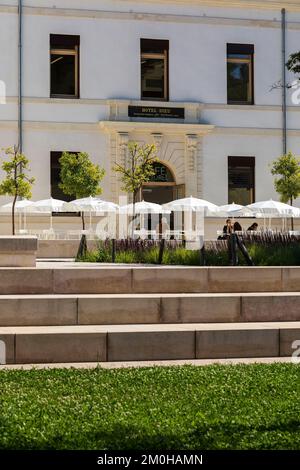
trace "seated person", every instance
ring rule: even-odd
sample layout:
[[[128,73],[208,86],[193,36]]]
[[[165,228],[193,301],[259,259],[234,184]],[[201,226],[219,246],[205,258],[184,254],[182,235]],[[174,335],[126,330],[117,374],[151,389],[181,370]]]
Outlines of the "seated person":
[[[234,224],[233,228],[234,232],[241,231],[242,231],[242,227],[239,222],[236,221]]]
[[[248,231],[257,231],[258,227],[258,224],[257,223],[253,223],[247,230]]]
[[[218,239],[218,240],[227,239],[229,236],[233,231],[233,227],[231,219],[227,219],[226,221],[226,225],[223,228],[223,236],[219,236]]]

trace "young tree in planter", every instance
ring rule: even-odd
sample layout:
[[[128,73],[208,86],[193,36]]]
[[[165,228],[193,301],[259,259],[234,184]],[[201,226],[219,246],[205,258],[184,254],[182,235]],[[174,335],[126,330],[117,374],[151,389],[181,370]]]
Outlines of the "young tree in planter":
[[[27,176],[26,172],[30,171],[28,158],[23,154],[19,152],[17,146],[4,149],[5,154],[8,156],[8,161],[4,161],[1,166],[2,170],[6,173],[6,177],[0,184],[0,195],[8,195],[13,197],[12,212],[12,234],[15,235],[15,207],[18,197],[30,199],[32,196],[31,189],[35,179]]]
[[[287,155],[283,155],[273,162],[271,173],[275,176],[280,176],[275,179],[275,188],[280,195],[281,202],[288,203],[293,206],[293,202],[300,194],[300,159],[293,155],[291,151]],[[292,230],[293,228],[293,219],[292,221]]]
[[[91,161],[89,156],[86,152],[74,153],[64,152],[59,160],[61,168],[60,175],[61,182],[59,186],[66,195],[73,196],[77,199],[89,197],[94,197],[102,193],[102,188],[99,186],[105,174],[105,170]],[[82,212],[82,225],[84,231],[85,229],[85,223],[84,212]]]
[[[135,217],[135,205],[139,191],[140,192],[143,185],[151,180],[151,177],[155,175],[154,163],[158,161],[156,154],[156,148],[154,144],[147,144],[142,146],[135,142],[128,142],[128,149],[129,157],[128,165],[121,165],[116,163],[114,169],[116,172],[120,174],[120,179],[122,183],[122,190],[128,193],[131,193],[133,197],[133,221]],[[132,223],[132,236],[133,238],[134,229]]]

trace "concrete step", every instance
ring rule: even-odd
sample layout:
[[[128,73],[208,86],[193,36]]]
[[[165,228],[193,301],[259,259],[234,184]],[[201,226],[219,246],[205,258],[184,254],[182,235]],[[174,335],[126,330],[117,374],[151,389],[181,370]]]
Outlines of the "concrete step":
[[[233,293],[231,294],[122,294],[38,295],[6,295],[0,296],[0,326],[49,326],[82,325],[145,324],[218,323],[286,321],[300,321],[300,293],[258,293],[250,294]]]
[[[60,265],[60,263],[40,263],[37,269],[33,268],[0,268],[0,295],[11,294],[108,294],[131,293],[229,293],[236,292],[300,292],[300,267],[226,267],[222,268],[184,267],[148,267],[138,266],[134,267],[118,266],[86,265],[82,263],[70,263],[69,267]]]
[[[300,322],[261,322],[263,323],[217,324],[189,324],[151,325],[71,326],[41,327],[0,327],[0,351],[2,351],[2,362],[4,362],[4,348],[6,351],[6,363],[24,364],[47,363],[138,361],[230,358],[289,357],[294,351],[293,345],[294,341],[300,340]]]

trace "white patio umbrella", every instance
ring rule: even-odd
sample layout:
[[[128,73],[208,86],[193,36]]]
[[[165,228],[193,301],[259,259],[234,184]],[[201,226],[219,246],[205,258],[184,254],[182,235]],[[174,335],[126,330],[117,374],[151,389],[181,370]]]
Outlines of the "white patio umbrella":
[[[123,206],[121,206],[119,212],[122,214],[126,213],[126,214],[130,215],[151,214],[170,214],[171,211],[158,204],[148,202],[144,201],[140,201],[142,202],[137,202],[135,205],[131,204]]]
[[[29,207],[33,205],[33,202],[26,199],[22,200],[20,200],[16,202],[15,207],[16,212],[22,212],[26,211]],[[13,204],[13,202],[8,203],[0,207],[0,212],[3,213],[11,213]]]
[[[271,199],[266,201],[262,201],[248,205],[247,208],[251,209],[255,214],[261,214],[267,217],[300,217],[300,209],[281,202],[275,201]]]
[[[219,206],[220,213],[225,214],[225,216],[236,217],[253,217],[254,213],[253,214],[252,210],[245,206],[233,203],[227,205]]]
[[[182,219],[184,231],[188,234],[193,232],[193,213],[203,211],[204,216],[210,216],[218,214],[219,210],[218,206],[208,201],[191,196],[186,198],[175,200],[171,202],[164,205],[163,207],[172,211],[173,212],[181,212],[183,219]],[[196,217],[195,228],[196,234],[199,230],[199,222],[198,217]]]
[[[84,211],[96,212],[98,209],[99,205],[105,202],[101,199],[96,197],[91,197],[90,195],[90,197],[74,200],[70,202],[65,202],[63,207],[65,211],[73,212]]]
[[[16,201],[15,207],[15,211],[19,214],[19,225],[21,228],[21,214],[24,214],[24,230],[26,227],[26,213],[30,212],[30,211],[34,212],[33,203],[33,202],[26,199],[22,200],[20,200]],[[0,211],[1,213],[10,214],[12,213],[13,202],[4,205],[0,207]]]
[[[280,217],[284,219],[288,217],[300,217],[300,210],[297,208],[281,202],[275,201],[271,199],[270,200],[257,202],[247,206],[249,208],[255,213],[256,217],[264,217],[264,227],[265,225],[265,218],[269,218],[269,227],[271,223],[271,218]]]
[[[116,204],[108,201],[104,201],[100,203],[97,209],[97,212],[108,213],[115,213],[119,210],[119,206]]]
[[[76,212],[80,211],[84,213],[85,212],[89,212],[90,218],[90,230],[92,226],[92,212],[115,212],[118,210],[118,206],[113,203],[105,201],[97,197],[90,197],[78,199],[70,202],[66,202],[63,206],[63,210],[70,212]]]
[[[137,215],[141,216],[140,226],[144,228],[144,221],[143,216],[149,214],[170,214],[171,211],[158,204],[144,201],[135,203],[135,205],[131,204],[120,207],[119,214],[126,214],[132,216]],[[134,233],[134,225],[132,220],[132,237]]]
[[[65,202],[66,201],[64,201],[51,198],[49,199],[41,200],[34,202],[32,208],[37,211],[40,212],[58,212],[62,211],[62,208]]]
[[[176,212],[193,211],[194,213],[198,209],[203,209],[206,215],[211,215],[219,212],[218,206],[205,200],[195,198],[191,196],[191,197],[175,200],[169,203],[163,205],[164,208]]]
[[[53,227],[52,212],[62,212],[65,201],[64,201],[51,198],[50,199],[40,200],[33,203],[30,210],[32,209],[37,212],[44,212],[49,213],[51,214],[50,219],[50,228],[52,231]]]

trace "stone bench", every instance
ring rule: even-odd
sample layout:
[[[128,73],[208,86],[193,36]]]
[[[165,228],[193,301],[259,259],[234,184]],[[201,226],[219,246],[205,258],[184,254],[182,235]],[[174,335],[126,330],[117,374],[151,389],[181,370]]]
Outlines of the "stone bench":
[[[0,236],[0,267],[36,267],[36,258],[38,247],[38,242],[37,237],[25,236]]]

